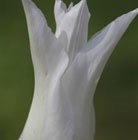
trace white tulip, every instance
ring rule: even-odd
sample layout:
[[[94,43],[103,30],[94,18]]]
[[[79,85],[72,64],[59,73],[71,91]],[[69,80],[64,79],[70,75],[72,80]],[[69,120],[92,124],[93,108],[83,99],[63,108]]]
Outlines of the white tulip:
[[[26,16],[29,33],[30,43],[35,76],[35,84],[34,95],[31,107],[27,121],[21,136],[20,136],[19,140],[90,140],[94,139],[95,129],[95,117],[93,103],[93,98],[96,87],[97,84],[104,67],[115,46],[131,22],[138,13],[138,9],[130,12],[116,19],[95,35],[87,43],[88,23],[90,15],[87,5],[86,0],[82,0],[77,4],[73,6],[72,2],[68,9],[62,0],[56,0],[55,3],[55,10],[54,10],[56,22],[56,33],[54,34],[48,26],[43,14],[31,0],[22,0]]]

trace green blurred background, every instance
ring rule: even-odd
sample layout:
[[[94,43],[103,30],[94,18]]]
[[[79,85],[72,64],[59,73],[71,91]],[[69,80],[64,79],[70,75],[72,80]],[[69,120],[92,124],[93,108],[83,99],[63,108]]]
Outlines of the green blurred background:
[[[33,70],[30,53],[28,35],[25,18],[21,2],[20,0],[0,0],[0,140],[16,140],[19,136],[22,130],[29,111],[30,106],[33,94],[34,79],[33,76]],[[107,64],[100,81],[96,91],[95,98],[96,120],[97,120],[96,127],[96,133],[95,140],[138,140],[138,16],[133,22],[121,40],[116,48]],[[114,19],[119,16],[129,11],[138,7],[138,0],[103,0],[105,1],[97,0],[88,0],[88,5],[90,10],[91,16],[89,27],[89,37],[99,30]],[[55,23],[53,13],[54,0],[34,0],[37,4],[44,13],[48,21],[50,27],[55,31]],[[72,1],[71,0],[64,1],[68,4]],[[74,1],[76,4],[79,0]]]

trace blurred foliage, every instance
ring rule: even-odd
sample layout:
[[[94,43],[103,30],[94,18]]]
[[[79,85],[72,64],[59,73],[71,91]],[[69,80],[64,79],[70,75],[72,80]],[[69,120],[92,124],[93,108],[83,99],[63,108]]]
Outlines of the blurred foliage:
[[[21,0],[16,0],[12,1],[6,0],[0,0],[0,140],[16,140],[19,136],[23,128],[28,114],[32,99],[34,82],[33,71],[29,46],[28,34],[27,29],[25,17],[22,6]],[[137,17],[127,31],[119,43],[107,64],[100,81],[96,91],[95,98],[95,105],[97,125],[96,126],[96,133],[95,140],[137,140],[138,138],[138,66],[138,17]],[[129,11],[138,7],[138,0],[128,0],[124,1],[116,0],[88,0],[88,5],[90,10],[91,16],[89,27],[89,37],[99,30],[114,19],[119,16]],[[53,13],[54,0],[34,0],[37,4],[44,13],[48,21],[50,27],[55,31],[55,23]],[[64,1],[69,5],[70,0]],[[76,4],[79,0],[74,1]]]

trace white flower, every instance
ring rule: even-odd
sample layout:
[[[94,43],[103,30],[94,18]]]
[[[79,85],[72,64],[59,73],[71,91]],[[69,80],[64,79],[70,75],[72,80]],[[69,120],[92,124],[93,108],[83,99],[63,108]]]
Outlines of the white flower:
[[[96,86],[105,65],[115,46],[131,22],[138,13],[138,9],[130,12],[118,18],[107,26],[101,31],[99,32],[87,42],[87,34],[89,17],[90,17],[89,11],[85,0],[82,0],[74,6],[73,6],[72,2],[68,9],[62,0],[56,0],[55,3],[55,10],[54,10],[56,22],[56,33],[53,34],[41,12],[31,0],[22,0],[27,20],[31,49],[33,63],[35,76],[35,87],[33,100],[27,121],[21,136],[19,140],[92,140],[95,132],[95,119],[93,103],[93,98]]]

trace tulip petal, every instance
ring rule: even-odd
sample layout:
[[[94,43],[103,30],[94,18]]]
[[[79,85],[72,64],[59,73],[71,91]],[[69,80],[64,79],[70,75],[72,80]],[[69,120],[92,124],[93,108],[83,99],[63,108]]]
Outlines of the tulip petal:
[[[74,61],[73,60],[75,56],[80,50],[82,48],[86,45],[87,41],[88,23],[90,15],[89,14],[88,8],[86,2],[87,1],[80,1],[79,3],[72,7],[72,5],[70,11],[65,12],[62,8],[59,7],[59,2],[61,3],[60,1],[56,1],[55,6],[55,15],[57,23],[56,36],[58,39],[63,31],[64,32],[65,32],[67,36],[68,42],[67,47],[66,45],[66,50],[69,56],[70,61]]]
[[[67,8],[65,4],[62,0],[56,0],[55,3],[54,10],[55,18],[57,26],[59,26],[57,25],[61,23],[60,22],[65,14],[66,14],[67,10]]]
[[[55,110],[54,102],[55,103],[57,103],[56,98],[60,91],[56,90],[59,86],[59,83],[62,76],[68,65],[68,57],[64,49],[64,44],[66,44],[66,41],[65,36],[62,35],[60,40],[57,40],[53,33],[51,31],[47,24],[46,20],[41,12],[31,0],[22,0],[25,12],[27,19],[27,23],[29,31],[29,33],[31,48],[32,58],[34,67],[35,77],[35,86],[34,95],[31,107],[26,124],[22,133],[22,134],[19,139],[22,140],[39,140],[39,139],[43,140],[47,139],[52,140],[56,140],[51,138],[52,139],[47,138],[49,137],[50,130],[48,131],[47,127],[51,121],[51,120],[55,121],[51,118],[49,121],[49,117],[54,117],[50,115],[51,111]]]
[[[76,139],[83,140],[90,140],[88,139],[93,137],[94,137],[95,129],[95,116],[92,99],[99,79],[102,72],[103,68],[113,49],[129,25],[136,15],[138,11],[133,11],[129,13],[118,18],[106,27],[100,32],[95,35],[89,42],[86,47],[81,50],[77,55],[74,60],[64,74],[63,78],[62,79],[62,86],[67,97],[70,103],[70,105],[69,105],[73,112],[76,124],[76,131],[77,129],[76,135],[77,135]],[[84,129],[85,125],[86,126],[88,127]],[[87,136],[91,137],[87,138]],[[83,127],[80,126],[82,125]]]
[[[67,99],[68,99],[69,105],[68,105],[72,111],[73,113],[75,134],[74,139],[85,140],[90,140],[94,138],[95,128],[95,114],[93,104],[93,100],[90,87],[89,82],[87,78],[87,68],[88,68],[87,64],[86,59],[83,58],[82,55],[78,55],[74,60],[70,66],[64,74],[63,78],[62,79],[62,88]],[[94,87],[96,85],[91,85],[91,87]]]
[[[103,30],[99,32],[95,35],[94,36],[88,43],[86,48],[85,48],[80,52],[86,54],[86,56],[87,62],[89,66],[88,73],[89,80],[91,80],[97,82],[98,82],[99,79],[105,65],[107,61],[115,47],[118,42],[130,24],[138,13],[138,9],[137,9],[123,15],[115,20],[104,28]]]
[[[59,66],[60,61],[62,65],[63,62],[66,65],[68,57],[64,50],[64,47],[63,47],[65,43],[57,40],[56,38],[49,27],[48,28],[47,22],[44,16],[41,11],[37,7],[31,0],[22,0],[25,12],[26,18],[27,18],[27,22],[29,33],[30,43],[31,47],[31,51],[35,73],[40,73],[40,71],[46,73],[51,73],[51,74],[55,73],[56,67],[60,67]],[[59,62],[58,64],[56,63]]]

